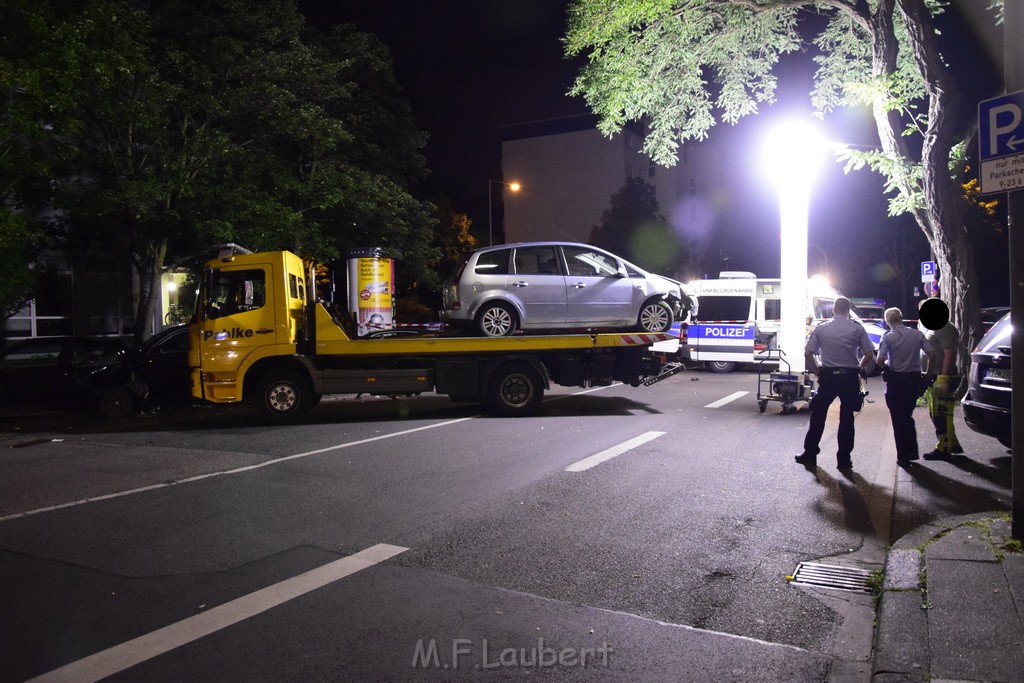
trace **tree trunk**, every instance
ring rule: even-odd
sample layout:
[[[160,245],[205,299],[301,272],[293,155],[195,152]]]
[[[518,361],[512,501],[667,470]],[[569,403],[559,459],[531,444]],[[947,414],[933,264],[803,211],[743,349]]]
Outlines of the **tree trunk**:
[[[157,310],[157,304],[161,291],[160,287],[167,247],[167,239],[160,239],[154,244],[150,245],[151,251],[146,257],[136,261],[139,271],[137,275],[140,288],[135,318],[135,328],[134,341],[137,349],[150,335],[150,324]]]
[[[896,72],[898,48],[894,27],[897,6],[909,36],[915,61],[926,84],[928,101],[927,123],[921,152],[922,178],[919,186],[910,173],[897,170],[894,179],[900,191],[910,197],[922,195],[924,200],[911,212],[930,245],[940,274],[940,295],[949,307],[952,321],[961,334],[956,364],[965,379],[969,367],[970,352],[980,335],[980,308],[973,251],[964,223],[963,201],[958,183],[949,170],[950,153],[961,131],[957,119],[957,103],[952,101],[953,85],[935,42],[935,28],[930,13],[922,0],[880,0],[872,18],[873,74],[879,78],[885,78]],[[892,159],[913,159],[902,132],[904,125],[897,112],[887,111],[882,101],[877,101],[873,112],[883,149]]]
[[[963,115],[954,96],[955,86],[941,55],[931,14],[922,0],[899,0],[899,6],[905,22],[916,62],[924,78],[928,99],[928,124],[922,149],[923,187],[925,198],[925,222],[921,225],[932,247],[940,275],[940,297],[949,305],[952,321],[961,333],[956,365],[965,379],[970,363],[970,352],[981,336],[980,305],[973,248],[964,221],[964,202],[959,181],[950,171],[950,152],[963,135]]]

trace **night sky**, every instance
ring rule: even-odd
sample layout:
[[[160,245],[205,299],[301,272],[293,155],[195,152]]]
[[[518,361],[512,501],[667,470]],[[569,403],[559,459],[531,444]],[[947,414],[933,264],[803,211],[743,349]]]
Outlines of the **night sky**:
[[[500,178],[500,126],[588,112],[582,100],[565,97],[578,67],[564,58],[560,39],[564,35],[568,2],[557,0],[436,0],[421,2],[378,0],[370,2],[307,0],[298,2],[300,11],[321,28],[344,21],[378,36],[392,51],[397,76],[420,128],[431,135],[425,151],[432,174],[429,186],[450,196],[457,211],[468,212],[476,225],[486,224],[488,178]]]
[[[500,177],[500,126],[589,113],[581,99],[565,96],[582,62],[566,60],[562,47],[568,4],[567,0],[435,0],[413,3],[402,0],[351,1],[301,0],[298,8],[313,23],[323,28],[345,22],[378,36],[392,51],[397,76],[420,129],[430,136],[425,152],[431,173],[427,189],[451,197],[455,210],[468,213],[476,226],[487,224],[487,179]],[[721,269],[750,270],[769,277],[778,275],[777,208],[773,194],[755,160],[757,141],[771,121],[794,111],[808,112],[813,66],[806,53],[783,57],[777,103],[733,126],[720,124],[711,131],[711,139],[726,143],[737,166],[730,190],[743,215],[707,245],[701,268],[711,274]],[[847,175],[834,163],[823,172],[813,196],[810,219],[810,265],[821,270],[825,261],[839,287],[852,296],[883,296],[899,306],[892,282],[879,281],[879,257],[868,254],[890,231],[909,230],[915,254],[928,259],[927,247],[913,220],[887,218],[881,178],[867,171]],[[967,98],[985,99],[998,70],[986,52],[997,49],[974,42],[968,19],[951,12],[947,17],[950,61],[973,74],[980,93],[965,93]],[[827,117],[826,126],[832,138],[865,145],[878,144],[872,121],[866,111],[843,111]],[[1005,263],[978,269],[989,277],[982,285],[983,305],[1005,304]],[[952,37],[963,30],[964,39]]]

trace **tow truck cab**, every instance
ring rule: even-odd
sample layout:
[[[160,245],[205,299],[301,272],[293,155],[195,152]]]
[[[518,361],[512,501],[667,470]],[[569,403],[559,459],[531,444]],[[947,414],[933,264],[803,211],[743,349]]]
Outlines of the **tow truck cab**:
[[[196,323],[191,326],[189,361],[194,396],[216,403],[242,400],[246,388],[244,382],[251,369],[270,359],[276,360],[298,354],[307,336],[306,303],[308,281],[303,262],[297,255],[288,252],[247,253],[235,246],[207,263],[203,272]]]

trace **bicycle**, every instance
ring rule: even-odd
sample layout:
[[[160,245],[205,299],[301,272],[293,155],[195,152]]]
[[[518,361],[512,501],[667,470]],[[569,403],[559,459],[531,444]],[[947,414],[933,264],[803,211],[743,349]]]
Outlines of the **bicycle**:
[[[171,305],[164,318],[165,325],[174,325],[183,324],[189,322],[192,316],[190,312],[186,311],[184,307],[179,305]]]

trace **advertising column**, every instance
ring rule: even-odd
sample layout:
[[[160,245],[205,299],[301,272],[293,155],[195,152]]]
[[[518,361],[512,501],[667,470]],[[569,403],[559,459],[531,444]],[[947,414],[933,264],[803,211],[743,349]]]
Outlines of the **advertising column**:
[[[349,250],[347,254],[348,274],[349,309],[357,324],[357,336],[361,337],[377,332],[392,329],[394,320],[394,263],[392,259],[383,257],[383,249],[376,247]]]

